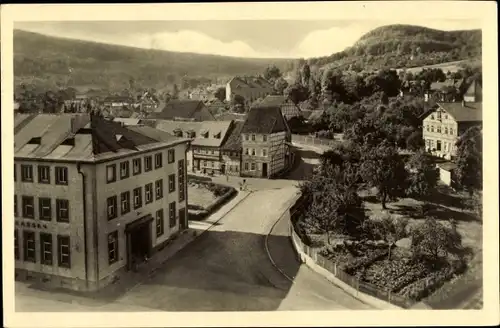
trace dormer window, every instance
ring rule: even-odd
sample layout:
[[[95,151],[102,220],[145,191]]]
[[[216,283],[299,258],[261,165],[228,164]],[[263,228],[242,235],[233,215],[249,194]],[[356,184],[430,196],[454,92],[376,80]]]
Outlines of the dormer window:
[[[35,144],[40,145],[41,143],[41,137],[34,137],[33,139],[32,137],[28,143],[29,144]]]
[[[221,137],[221,132],[219,132],[213,135],[215,136],[212,136],[216,139],[220,139]]]
[[[173,131],[175,136],[178,137],[182,137],[183,133],[182,135],[182,130],[178,128]]]
[[[61,144],[61,145],[74,146],[75,146],[75,138],[68,138],[64,140]]]

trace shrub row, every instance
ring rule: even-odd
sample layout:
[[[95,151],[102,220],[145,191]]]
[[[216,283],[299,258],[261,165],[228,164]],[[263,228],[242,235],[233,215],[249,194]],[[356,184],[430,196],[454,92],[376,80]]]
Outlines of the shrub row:
[[[361,257],[354,257],[348,264],[344,264],[342,269],[347,273],[354,276],[359,269],[367,267],[378,260],[388,255],[388,249],[376,249],[371,252],[369,252],[365,255]]]

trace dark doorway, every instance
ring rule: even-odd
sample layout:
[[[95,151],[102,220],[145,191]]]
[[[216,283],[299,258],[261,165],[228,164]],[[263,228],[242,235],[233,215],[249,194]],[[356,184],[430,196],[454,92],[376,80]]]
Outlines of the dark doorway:
[[[133,222],[126,227],[127,239],[127,251],[128,265],[129,269],[135,268],[144,261],[151,256],[152,248],[151,228],[152,216],[146,216]]]
[[[437,140],[437,151],[441,151],[441,141],[439,140]]]
[[[225,164],[221,164],[220,171],[221,174],[225,174],[226,173],[225,170]]]
[[[266,163],[262,163],[262,175],[263,177],[267,177],[268,175],[268,164]]]
[[[183,230],[187,229],[188,227],[188,223],[187,219],[186,212],[185,208],[183,208],[179,210],[179,219],[180,229]]]

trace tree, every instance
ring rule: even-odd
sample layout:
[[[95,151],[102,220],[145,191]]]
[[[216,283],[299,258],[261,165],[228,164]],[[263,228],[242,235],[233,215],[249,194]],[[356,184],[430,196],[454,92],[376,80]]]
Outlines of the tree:
[[[242,96],[238,94],[235,94],[232,100],[232,104],[235,105],[240,105],[244,106],[245,104],[245,98]]]
[[[269,81],[273,81],[277,79],[282,76],[282,74],[279,68],[275,65],[271,65],[266,68],[264,72],[264,78]]]
[[[455,172],[458,188],[468,191],[471,196],[475,190],[482,190],[482,134],[481,127],[476,126],[470,128],[461,136],[457,142],[457,155]]]
[[[310,83],[309,82],[311,75],[311,71],[310,67],[308,63],[305,63],[302,68],[302,72],[301,75],[302,79],[301,84],[305,86],[306,86]]]
[[[425,145],[422,134],[421,130],[416,130],[411,133],[406,140],[406,148],[412,151],[416,151],[422,149]]]
[[[364,181],[368,183],[372,187],[376,187],[383,209],[386,209],[386,203],[388,199],[393,200],[405,193],[404,192],[407,179],[407,173],[404,166],[404,163],[394,146],[384,142],[378,146],[372,147],[365,145],[362,150],[361,167],[361,175]]]
[[[423,149],[411,156],[408,164],[410,171],[408,183],[408,187],[406,193],[411,196],[422,197],[429,196],[436,186],[439,176],[438,170],[432,163],[429,157]]]
[[[274,83],[274,89],[277,95],[282,95],[284,94],[284,90],[288,87],[288,83],[283,77],[279,77]]]
[[[226,98],[226,89],[225,87],[221,87],[217,89],[214,94],[215,98],[216,98],[223,102]]]
[[[397,241],[407,236],[407,228],[409,221],[407,218],[393,218],[390,214],[386,214],[381,218],[371,219],[365,221],[363,227],[366,233],[366,236],[372,239],[383,240],[387,242],[388,246],[388,259],[391,260],[391,252],[392,248]]]
[[[463,253],[464,249],[462,245],[462,238],[453,220],[448,227],[439,222],[433,217],[427,217],[425,221],[417,225],[411,230],[410,235],[412,240],[411,245],[412,252],[415,257],[423,257],[431,260],[433,264],[437,264],[439,261],[447,258],[449,254],[455,254],[460,258]]]
[[[467,199],[465,203],[466,207],[467,208],[471,210],[476,217],[477,219],[481,220],[482,218],[482,192],[478,191],[475,191],[471,197]]]
[[[357,193],[356,178],[357,175],[353,169],[349,168],[342,170],[338,167],[332,167],[319,174],[315,174],[310,181],[303,183],[300,187],[303,195],[308,205],[305,211],[304,223],[308,226],[324,233],[327,237],[328,243],[331,243],[331,233],[348,234],[355,234],[361,226],[364,219],[361,208],[362,202]]]
[[[296,83],[287,87],[284,91],[284,95],[289,99],[296,105],[301,102],[307,100],[309,95],[308,94],[309,91],[308,88],[300,84]]]
[[[177,84],[174,84],[173,87],[171,98],[174,99],[178,99],[179,95],[179,89]]]

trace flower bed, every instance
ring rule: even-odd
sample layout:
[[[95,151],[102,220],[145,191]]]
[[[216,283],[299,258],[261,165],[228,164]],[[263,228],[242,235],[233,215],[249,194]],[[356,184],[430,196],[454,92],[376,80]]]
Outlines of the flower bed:
[[[204,182],[197,180],[195,181],[190,181],[189,184],[190,189],[188,197],[189,204],[188,205],[188,214],[190,220],[202,220],[215,211],[236,195],[237,191],[231,187],[217,184],[210,182]]]
[[[414,264],[408,259],[395,259],[391,260],[385,259],[384,260],[376,262],[366,269],[363,278],[364,281],[368,282],[384,289],[388,289],[392,292],[397,292],[409,284],[425,276],[428,272],[424,264]]]
[[[444,267],[440,270],[431,273],[425,277],[401,289],[400,294],[413,300],[418,301],[426,297],[442,286],[445,282],[451,279],[455,275],[462,273],[466,268],[465,263],[457,261],[449,265]]]

